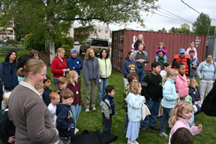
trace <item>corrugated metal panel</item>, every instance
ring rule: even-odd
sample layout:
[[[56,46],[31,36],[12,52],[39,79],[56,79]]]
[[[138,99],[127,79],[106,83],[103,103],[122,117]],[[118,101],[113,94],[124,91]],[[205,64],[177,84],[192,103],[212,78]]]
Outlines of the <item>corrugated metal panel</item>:
[[[207,40],[207,44],[206,55],[208,54],[212,54],[214,59],[215,57],[216,59],[216,36],[208,36]]]
[[[155,51],[159,42],[164,42],[168,52],[167,55],[168,58],[171,62],[172,63],[174,55],[178,54],[178,49],[183,48],[186,50],[191,42],[194,42],[197,49],[199,61],[201,61],[205,59],[206,42],[206,36],[192,35],[183,34],[163,33],[158,32],[140,31],[129,30],[123,29],[125,30],[114,31],[112,34],[112,44],[113,48],[112,55],[112,60],[113,68],[118,71],[121,71],[122,65],[126,57],[128,52],[133,49],[133,45],[135,41],[135,37],[140,34],[143,34],[147,53],[150,60],[150,63],[145,66],[145,70],[147,71],[151,70],[151,64],[154,60],[156,55]]]

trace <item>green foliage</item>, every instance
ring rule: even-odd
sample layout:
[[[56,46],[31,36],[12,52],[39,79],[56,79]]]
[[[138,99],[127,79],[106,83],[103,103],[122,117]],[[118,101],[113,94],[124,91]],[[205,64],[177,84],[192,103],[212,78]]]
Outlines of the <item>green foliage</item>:
[[[162,30],[158,30],[158,32],[162,32],[166,33],[168,31],[164,28],[160,29]]]
[[[195,34],[203,35],[207,35],[208,34],[208,30],[211,25],[211,20],[209,16],[209,15],[202,13],[197,17],[197,18],[195,22],[193,24],[193,30]]]
[[[178,28],[172,27],[169,31],[169,33],[177,33],[188,34],[192,34],[192,32],[190,30],[190,26],[188,24],[184,23],[185,24],[182,24],[180,28]]]
[[[27,50],[33,49],[34,45],[33,44],[33,39],[32,34],[28,34],[25,36],[24,43]]]
[[[64,36],[62,45],[68,45],[72,48],[74,48],[74,38],[72,37],[65,37]]]
[[[72,48],[68,45],[63,45],[60,47],[65,49],[65,57],[68,58],[70,57],[70,51]]]
[[[216,26],[211,26],[209,30],[209,36],[214,36],[215,34]]]
[[[34,40],[34,35],[30,34],[27,34],[25,37],[24,41],[26,49],[28,50],[33,49],[40,51],[44,51],[45,45],[45,43],[44,38],[43,40],[41,36],[41,41]]]

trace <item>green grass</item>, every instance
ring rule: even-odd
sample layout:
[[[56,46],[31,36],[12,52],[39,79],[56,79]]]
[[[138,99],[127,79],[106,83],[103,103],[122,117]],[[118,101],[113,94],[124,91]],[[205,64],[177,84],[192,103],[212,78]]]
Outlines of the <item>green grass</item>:
[[[113,85],[116,89],[115,100],[114,98],[115,105],[115,109],[116,113],[113,117],[113,123],[111,131],[114,134],[118,136],[118,137],[117,141],[113,144],[123,144],[127,143],[127,140],[125,136],[124,129],[124,124],[125,110],[123,107],[123,91],[124,87],[123,80],[123,75],[117,71],[113,70],[111,75],[109,79],[109,85]],[[203,113],[202,113],[195,116],[195,123],[198,125],[200,122],[203,126],[203,131],[199,134],[193,137],[196,144],[210,144],[215,143],[216,139],[216,135],[215,137],[216,131],[216,118],[208,116]],[[90,113],[85,113],[85,109],[83,105],[82,108],[77,124],[77,128],[81,131],[77,134],[79,134],[84,130],[91,130],[93,131],[98,130],[102,131],[102,116],[100,111],[101,109],[100,107],[97,103],[96,106],[97,110],[98,111],[94,112],[90,110]],[[140,131],[139,134],[139,138],[136,140],[141,144],[167,144],[168,140],[159,136],[159,132],[149,129],[145,132]],[[81,93],[82,99],[83,104],[84,102],[84,91],[83,84],[84,82],[82,77]],[[18,52],[18,56],[29,52],[25,50],[22,50]],[[47,71],[49,76],[52,78],[52,74],[49,67],[48,67]],[[0,61],[4,60],[5,56],[1,55],[0,56]],[[54,90],[53,79],[52,79],[51,83],[52,81],[51,89]],[[158,125],[161,123],[158,119]],[[197,78],[198,82],[200,81]]]

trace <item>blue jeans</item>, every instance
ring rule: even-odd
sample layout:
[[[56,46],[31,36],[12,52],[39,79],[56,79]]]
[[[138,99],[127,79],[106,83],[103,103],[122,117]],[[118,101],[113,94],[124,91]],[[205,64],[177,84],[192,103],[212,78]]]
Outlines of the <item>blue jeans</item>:
[[[168,60],[167,59],[166,55],[163,55],[163,58],[164,62]],[[157,55],[156,54],[155,60],[158,61],[159,60],[159,56]]]
[[[145,103],[151,113],[152,114],[148,116],[141,122],[141,126],[147,128],[148,126],[148,124],[149,122],[151,127],[155,127],[157,124],[156,120],[158,115],[159,108],[160,102],[160,100],[156,101],[151,100],[147,100],[146,103]]]
[[[167,123],[170,117],[170,110],[171,112],[172,108],[167,108],[163,107],[163,113],[160,125],[160,130],[161,132],[165,132],[166,126]]]
[[[57,84],[57,79],[59,78],[53,78],[54,82],[55,87]]]
[[[180,98],[181,101],[185,101],[185,98]]]
[[[144,67],[142,68],[138,68],[139,82],[141,83],[143,81],[144,75],[145,74]]]
[[[127,115],[126,113],[125,118],[124,124],[125,132],[127,132],[128,122],[129,124],[128,114]]]
[[[112,124],[112,117],[111,115],[109,120],[107,119],[106,118],[103,113],[102,116],[103,122],[102,120],[103,128],[103,132],[108,133],[110,133],[110,131]]]
[[[98,96],[97,101],[99,105],[103,99],[105,95],[106,94],[105,89],[108,84],[108,78],[102,79],[101,77],[98,84]]]
[[[74,105],[72,105],[70,106],[73,114],[73,117],[76,125],[76,121],[78,118],[81,110],[81,106],[78,104]]]

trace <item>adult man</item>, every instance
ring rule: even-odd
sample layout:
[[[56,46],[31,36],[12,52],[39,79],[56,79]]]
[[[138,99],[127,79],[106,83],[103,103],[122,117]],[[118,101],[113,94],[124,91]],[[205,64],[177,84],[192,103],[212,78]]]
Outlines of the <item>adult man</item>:
[[[158,51],[159,60],[157,61],[159,62],[161,66],[161,70],[165,69],[164,68],[164,62],[163,55],[164,55],[163,51]],[[169,59],[167,57],[167,62],[171,63],[170,62]],[[156,59],[153,61],[156,62]]]

